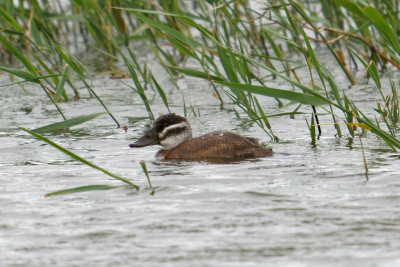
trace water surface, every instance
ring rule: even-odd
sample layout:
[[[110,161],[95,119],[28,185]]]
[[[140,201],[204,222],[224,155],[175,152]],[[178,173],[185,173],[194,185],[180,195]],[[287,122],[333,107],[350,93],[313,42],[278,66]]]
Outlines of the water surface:
[[[158,78],[165,86],[174,112],[183,115],[182,94],[188,105],[200,110],[201,116],[197,117],[190,113],[189,119],[195,136],[219,129],[236,131],[241,134],[259,138],[263,144],[274,149],[274,157],[227,163],[159,161],[153,157],[158,148],[129,149],[128,144],[139,138],[149,125],[149,121],[139,121],[132,125],[128,123],[128,117],[141,117],[147,115],[137,94],[118,81],[102,76],[94,78],[93,86],[121,123],[129,126],[129,130],[117,129],[109,117],[104,116],[74,128],[71,132],[46,135],[50,139],[106,169],[130,179],[142,188],[139,192],[129,188],[93,192],[46,198],[45,193],[68,188],[92,184],[121,184],[98,171],[78,163],[51,147],[33,138],[16,127],[21,126],[32,129],[61,120],[51,103],[39,88],[28,86],[29,96],[18,86],[2,88],[0,100],[0,167],[1,178],[0,189],[0,266],[188,266],[344,266],[400,266],[400,181],[399,154],[391,151],[383,142],[370,133],[363,141],[370,174],[367,181],[359,139],[336,139],[333,126],[323,126],[323,134],[316,147],[312,146],[305,120],[309,115],[299,115],[295,118],[270,118],[274,133],[281,139],[280,143],[271,142],[268,136],[244,115],[238,120],[230,103],[222,111],[209,85],[194,79],[185,79],[178,82],[180,90],[169,85],[167,76]],[[61,104],[68,118],[103,111],[97,101],[86,96],[82,89],[83,99]],[[359,88],[350,92],[369,108],[371,95]],[[140,166],[140,160],[145,160],[155,192],[150,189]],[[277,103],[272,99],[259,97],[267,113],[277,108]],[[167,111],[157,96],[152,104],[155,114]],[[330,116],[320,116],[321,123],[331,123]],[[0,77],[5,84],[8,78],[3,74]],[[300,111],[310,112],[309,106]]]

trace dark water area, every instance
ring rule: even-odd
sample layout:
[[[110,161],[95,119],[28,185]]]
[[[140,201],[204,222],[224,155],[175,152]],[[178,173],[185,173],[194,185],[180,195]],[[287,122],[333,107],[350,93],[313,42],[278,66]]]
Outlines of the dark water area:
[[[141,136],[151,122],[144,120],[129,124],[129,117],[146,117],[147,113],[138,95],[122,83],[132,84],[131,79],[113,80],[106,75],[94,76],[93,87],[122,125],[128,125],[128,132],[116,127],[112,120],[106,115],[76,127],[67,133],[45,134],[48,138],[88,160],[110,171],[130,179],[142,188],[138,193],[131,187],[45,198],[45,194],[53,191],[92,184],[120,185],[121,183],[98,171],[74,161],[54,148],[28,135],[17,127],[32,129],[62,120],[54,107],[39,88],[25,84],[28,95],[17,85],[0,89],[0,255],[0,266],[277,266],[400,266],[400,181],[399,154],[391,150],[371,132],[363,141],[369,172],[367,181],[359,138],[352,139],[346,135],[341,139],[336,138],[333,125],[322,126],[323,134],[315,147],[310,144],[310,135],[305,120],[310,118],[311,107],[302,107],[300,111],[309,113],[292,119],[288,117],[271,117],[270,122],[281,143],[272,142],[264,132],[241,113],[242,119],[237,119],[229,100],[222,111],[208,83],[186,77],[178,81],[179,89],[169,85],[168,76],[157,76],[167,93],[173,112],[183,115],[183,95],[188,106],[192,105],[202,115],[197,117],[189,111],[188,119],[196,136],[219,129],[229,130],[258,139],[276,152],[272,157],[222,163],[185,161],[161,161],[154,158],[157,147],[131,149],[127,146]],[[98,102],[81,90],[83,99],[60,104],[68,118],[104,111]],[[361,86],[347,92],[366,108],[375,106],[378,94],[369,87],[366,93]],[[258,97],[267,114],[278,108],[276,100]],[[155,114],[167,112],[159,97],[155,95],[152,107]],[[146,162],[155,192],[150,188],[140,165],[141,159]],[[331,123],[331,115],[320,115],[320,123]],[[9,83],[7,75],[0,74],[1,84]],[[285,88],[283,84],[276,84],[280,88]],[[153,94],[149,89],[150,100]]]

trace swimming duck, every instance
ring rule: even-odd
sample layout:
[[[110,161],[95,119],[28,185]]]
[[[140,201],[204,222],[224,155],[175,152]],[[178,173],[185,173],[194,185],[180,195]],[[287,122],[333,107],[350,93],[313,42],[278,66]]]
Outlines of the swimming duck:
[[[227,159],[250,158],[271,156],[273,153],[272,149],[265,148],[260,146],[256,138],[246,137],[227,131],[216,131],[194,138],[192,136],[192,131],[187,119],[174,113],[170,113],[162,116],[155,120],[150,129],[147,130],[143,136],[134,143],[129,145],[132,148],[149,146],[154,145],[161,145],[162,149],[157,152],[156,157],[160,159],[186,159],[191,160],[214,159]]]

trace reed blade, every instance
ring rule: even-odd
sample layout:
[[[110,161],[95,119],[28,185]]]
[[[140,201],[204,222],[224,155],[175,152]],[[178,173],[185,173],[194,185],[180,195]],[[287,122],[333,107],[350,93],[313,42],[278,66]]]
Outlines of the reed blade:
[[[82,163],[100,171],[104,173],[133,187],[139,191],[139,187],[130,181],[124,178],[110,172],[83,158],[53,142],[47,138],[27,129],[20,127],[20,129],[30,134],[36,138],[50,145],[59,150],[65,154],[78,161]]]
[[[126,187],[126,185],[113,186],[107,185],[87,185],[89,186],[84,186],[67,189],[57,191],[49,193],[48,192],[45,196],[47,197],[63,195],[77,193],[87,192],[91,191],[108,190],[114,189],[122,187]]]
[[[99,112],[101,113],[96,113],[94,114],[81,116],[63,121],[61,122],[55,123],[38,128],[32,130],[33,132],[40,133],[50,132],[58,130],[64,130],[70,128],[70,127],[78,125],[93,119],[102,115],[107,114],[104,112]]]

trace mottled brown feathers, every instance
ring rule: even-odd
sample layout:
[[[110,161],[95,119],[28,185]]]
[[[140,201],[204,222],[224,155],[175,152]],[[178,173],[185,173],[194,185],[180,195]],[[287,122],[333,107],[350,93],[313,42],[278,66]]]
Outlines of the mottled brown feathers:
[[[273,153],[272,149],[265,148],[260,146],[256,138],[245,137],[232,132],[224,131],[218,131],[206,134],[196,138],[192,138],[192,131],[188,121],[183,117],[172,113],[161,116],[155,120],[150,129],[148,129],[144,135],[134,143],[129,146],[133,148],[138,147],[143,147],[153,145],[161,145],[163,149],[157,152],[156,157],[162,159],[184,159],[193,160],[216,159],[230,159],[251,158],[271,156]]]
[[[196,159],[219,158],[231,159],[238,158],[264,157],[273,155],[272,149],[265,148],[259,145],[257,139],[244,137],[232,132],[224,131],[217,131],[215,132],[209,133],[196,138],[191,139],[181,144],[177,147],[171,150],[160,150],[156,156],[160,158],[171,159]]]

